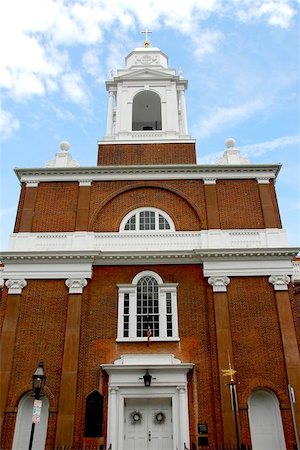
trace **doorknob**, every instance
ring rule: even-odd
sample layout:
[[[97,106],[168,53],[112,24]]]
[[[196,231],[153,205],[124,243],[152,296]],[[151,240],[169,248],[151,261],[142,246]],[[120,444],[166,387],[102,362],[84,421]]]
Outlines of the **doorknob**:
[[[149,431],[148,435],[148,439],[150,443],[151,441],[151,431]]]

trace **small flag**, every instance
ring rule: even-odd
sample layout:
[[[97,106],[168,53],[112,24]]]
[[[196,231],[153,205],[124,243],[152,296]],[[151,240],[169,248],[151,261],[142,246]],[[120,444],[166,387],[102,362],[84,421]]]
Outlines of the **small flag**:
[[[149,342],[152,335],[152,331],[150,325],[149,325],[147,329],[147,346],[149,346]]]

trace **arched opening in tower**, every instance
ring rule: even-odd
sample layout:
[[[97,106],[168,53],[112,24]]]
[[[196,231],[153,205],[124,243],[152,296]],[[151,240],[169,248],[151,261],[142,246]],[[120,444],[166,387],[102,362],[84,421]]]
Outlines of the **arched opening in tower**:
[[[135,96],[133,100],[132,127],[132,131],[155,130],[162,130],[161,113],[161,101],[159,95],[151,91],[142,91]]]

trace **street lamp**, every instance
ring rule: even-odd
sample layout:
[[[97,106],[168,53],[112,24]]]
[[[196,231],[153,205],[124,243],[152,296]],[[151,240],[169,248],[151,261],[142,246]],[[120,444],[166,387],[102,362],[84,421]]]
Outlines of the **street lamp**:
[[[32,449],[35,426],[35,423],[40,421],[39,420],[41,408],[41,402],[40,400],[41,392],[45,384],[47,376],[44,373],[44,362],[40,360],[38,367],[32,376],[32,395],[35,399],[34,402],[32,422],[31,432],[30,437],[28,450]]]

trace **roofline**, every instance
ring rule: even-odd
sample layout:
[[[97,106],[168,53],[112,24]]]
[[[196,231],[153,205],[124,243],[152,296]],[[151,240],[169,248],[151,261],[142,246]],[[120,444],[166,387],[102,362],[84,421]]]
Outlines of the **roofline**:
[[[69,167],[61,168],[57,167],[35,168],[15,168],[14,170],[20,182],[28,182],[41,181],[42,177],[46,181],[60,181],[77,181],[81,180],[98,181],[103,181],[113,179],[148,179],[148,180],[165,178],[172,179],[226,179],[255,179],[258,177],[263,179],[270,178],[276,179],[281,168],[281,163],[275,164],[252,164],[230,165],[200,165],[196,164],[152,165],[133,165],[111,166],[97,166]]]

